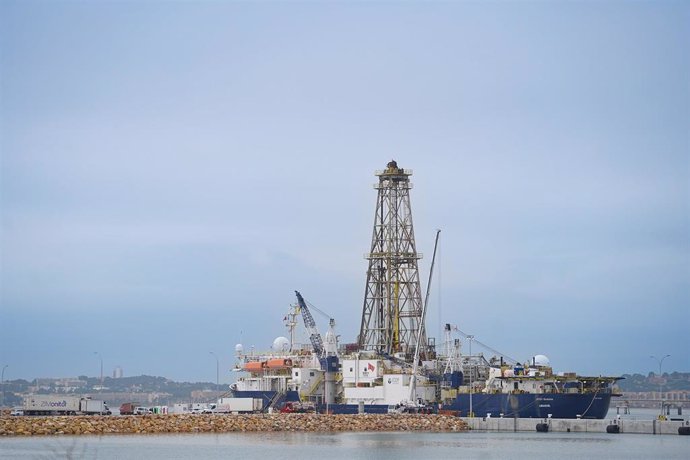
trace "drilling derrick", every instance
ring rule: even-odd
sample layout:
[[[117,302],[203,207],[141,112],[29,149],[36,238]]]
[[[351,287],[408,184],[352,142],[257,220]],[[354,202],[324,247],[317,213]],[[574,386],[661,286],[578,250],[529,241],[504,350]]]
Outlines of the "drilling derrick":
[[[387,355],[404,353],[406,359],[412,361],[418,337],[420,337],[420,358],[427,358],[427,340],[422,314],[422,300],[417,261],[422,257],[416,250],[409,193],[411,186],[409,179],[413,172],[398,167],[396,161],[390,161],[385,170],[375,172],[380,181],[374,186],[378,191],[371,250],[366,257],[369,261],[361,325],[358,341],[359,349]]]

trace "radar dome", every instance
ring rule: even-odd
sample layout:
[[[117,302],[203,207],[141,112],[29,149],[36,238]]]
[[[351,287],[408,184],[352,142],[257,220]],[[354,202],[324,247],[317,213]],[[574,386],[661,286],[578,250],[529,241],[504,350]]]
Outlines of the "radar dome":
[[[539,354],[539,355],[534,356],[533,361],[534,365],[537,366],[549,366],[550,362],[547,356]]]
[[[235,345],[235,352],[238,354],[242,354],[243,350],[243,345],[239,343]]]
[[[288,338],[280,336],[276,338],[273,342],[272,349],[275,351],[288,351],[290,346],[290,342]]]

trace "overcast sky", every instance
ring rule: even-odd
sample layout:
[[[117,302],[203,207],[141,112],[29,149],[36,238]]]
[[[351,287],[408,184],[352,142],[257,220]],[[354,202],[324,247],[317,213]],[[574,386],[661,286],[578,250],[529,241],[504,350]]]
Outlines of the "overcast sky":
[[[126,375],[150,374],[183,380],[215,380],[215,352],[220,359],[222,381],[229,382],[235,344],[267,350],[275,337],[286,334],[282,320],[298,289],[312,303],[335,318],[342,342],[352,342],[359,331],[376,195],[374,173],[392,159],[414,172],[411,200],[425,290],[436,228],[443,229],[427,327],[434,337],[446,321],[516,359],[546,353],[557,371],[605,374],[654,371],[659,365],[649,356],[670,354],[663,370],[690,371],[690,5],[686,2],[207,2],[4,2],[0,3],[0,88],[1,208],[0,365],[8,364],[5,379],[98,374],[101,354],[107,376],[119,365]],[[328,319],[316,314],[323,333]]]

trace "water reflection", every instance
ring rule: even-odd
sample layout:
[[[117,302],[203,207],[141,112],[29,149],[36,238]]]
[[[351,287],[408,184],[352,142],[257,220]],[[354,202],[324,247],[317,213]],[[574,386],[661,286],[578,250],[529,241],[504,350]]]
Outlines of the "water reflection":
[[[129,458],[144,458],[153,460],[200,459],[206,460],[259,458],[267,460],[287,458],[317,458],[325,460],[351,460],[381,458],[425,460],[463,457],[492,459],[515,458],[582,458],[584,451],[587,457],[645,459],[650,458],[687,459],[689,451],[687,437],[667,435],[661,436],[647,435],[592,433],[494,433],[486,432],[447,433],[273,433],[182,434],[160,435],[125,435],[37,438],[0,438],[0,459],[19,459],[90,458],[101,460]]]

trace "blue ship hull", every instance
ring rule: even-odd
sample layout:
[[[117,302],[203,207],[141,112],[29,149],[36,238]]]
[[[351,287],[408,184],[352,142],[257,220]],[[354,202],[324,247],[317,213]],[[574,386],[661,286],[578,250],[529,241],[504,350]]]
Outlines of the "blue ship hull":
[[[332,414],[355,414],[359,413],[359,405],[355,404],[318,404],[316,407],[316,411],[323,414],[327,413]],[[375,414],[383,414],[388,413],[389,407],[388,405],[368,404],[370,405],[364,405],[364,413]]]
[[[574,419],[578,417],[589,419],[604,419],[609,409],[611,393],[603,392],[595,394],[560,394],[556,393],[542,394],[487,394],[477,393],[472,395],[472,410],[475,417],[486,417],[489,413],[493,417],[499,417],[502,413],[504,417],[535,418],[544,418],[548,417]],[[470,394],[459,394],[451,404],[442,405],[442,409],[458,411],[460,416],[468,416],[470,411]]]

